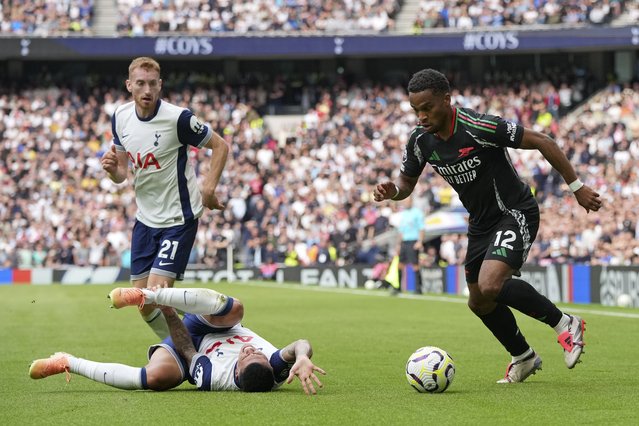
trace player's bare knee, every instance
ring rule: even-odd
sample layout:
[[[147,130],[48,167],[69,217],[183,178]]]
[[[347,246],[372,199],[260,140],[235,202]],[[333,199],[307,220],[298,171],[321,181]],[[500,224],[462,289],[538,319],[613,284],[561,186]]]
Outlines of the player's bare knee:
[[[480,316],[484,315],[490,312],[494,307],[494,302],[486,298],[479,292],[471,292],[467,303],[469,308],[475,315]]]
[[[163,391],[171,389],[179,384],[179,381],[176,381],[173,377],[169,377],[159,374],[157,370],[147,370],[147,388],[150,390],[159,391]]]
[[[482,296],[488,300],[493,301],[497,298],[502,286],[502,282],[494,280],[488,280],[482,281],[480,277],[479,290]]]
[[[179,385],[182,381],[179,367],[173,362],[166,363],[166,362],[155,363],[151,362],[146,368],[146,381],[148,390],[161,391],[171,389]]]
[[[470,310],[476,315],[480,315],[482,311],[481,306],[481,304],[476,301],[469,298],[467,304]]]

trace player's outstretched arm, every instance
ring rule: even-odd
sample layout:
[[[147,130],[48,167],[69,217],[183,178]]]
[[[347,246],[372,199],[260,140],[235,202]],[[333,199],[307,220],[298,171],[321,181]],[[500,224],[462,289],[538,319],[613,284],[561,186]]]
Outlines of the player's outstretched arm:
[[[537,149],[552,166],[559,172],[574,194],[578,202],[587,212],[591,211],[598,211],[602,206],[602,201],[599,194],[591,188],[580,181],[573,167],[566,156],[553,139],[541,133],[525,128],[520,149]]]
[[[310,359],[313,354],[312,348],[309,342],[304,339],[300,339],[286,346],[281,352],[282,358],[289,363],[294,362],[287,379],[287,383],[291,383],[296,375],[301,382],[304,392],[308,395],[312,395],[317,393],[315,385],[322,389],[323,385],[315,373],[319,373],[325,376],[326,372],[323,369],[313,364]]]
[[[222,210],[226,207],[217,199],[215,192],[228,157],[229,147],[225,140],[214,131],[212,136],[205,146],[213,150],[208,174],[205,179],[202,190],[203,205],[211,210],[216,209]]]
[[[190,335],[174,308],[165,306],[160,306],[166,320],[172,340],[179,354],[186,360],[189,366],[192,360],[192,359],[197,353],[197,352],[194,346]]]

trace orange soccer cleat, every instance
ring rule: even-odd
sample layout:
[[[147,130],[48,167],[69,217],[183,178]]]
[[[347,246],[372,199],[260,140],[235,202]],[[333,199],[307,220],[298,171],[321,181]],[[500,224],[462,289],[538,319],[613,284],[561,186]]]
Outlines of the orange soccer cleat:
[[[29,374],[32,379],[42,379],[57,374],[66,373],[66,381],[70,382],[70,366],[68,358],[69,354],[61,352],[57,352],[48,358],[44,359],[39,359],[32,362],[29,369]]]
[[[128,306],[137,306],[141,309],[145,303],[145,296],[142,290],[138,288],[116,288],[109,293],[108,297],[111,301],[113,308],[119,309]]]

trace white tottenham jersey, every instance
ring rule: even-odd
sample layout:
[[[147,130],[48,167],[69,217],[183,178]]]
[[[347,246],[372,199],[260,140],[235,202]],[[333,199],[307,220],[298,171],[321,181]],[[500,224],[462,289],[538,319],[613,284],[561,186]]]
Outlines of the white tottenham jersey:
[[[137,116],[134,101],[118,107],[112,117],[112,127],[115,146],[118,152],[125,151],[132,165],[138,210],[136,218],[149,227],[162,228],[184,224],[188,220],[199,218],[203,211],[201,195],[194,170],[188,159],[189,146],[200,148],[208,143],[212,135],[210,128],[199,121],[190,110],[159,100],[154,115],[145,120]]]
[[[283,361],[279,350],[270,343],[249,329],[238,325],[224,332],[208,334],[204,337],[198,349],[199,354],[193,357],[191,363],[189,371],[194,383],[200,390],[217,391],[240,390],[234,378],[237,360],[240,350],[244,344],[251,344],[265,354],[274,370],[274,388],[282,384],[287,377],[290,365]]]

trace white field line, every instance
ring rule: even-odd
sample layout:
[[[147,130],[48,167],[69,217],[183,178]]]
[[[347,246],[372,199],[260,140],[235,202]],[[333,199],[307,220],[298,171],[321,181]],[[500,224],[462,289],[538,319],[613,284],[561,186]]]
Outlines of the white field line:
[[[306,286],[295,284],[291,284],[267,282],[254,283],[252,282],[233,282],[232,285],[239,285],[257,287],[280,288],[284,288],[305,291],[326,292],[344,294],[351,294],[375,297],[394,297],[402,299],[427,300],[454,303],[460,303],[467,304],[467,299],[460,297],[429,295],[418,295],[406,293],[401,293],[395,296],[390,296],[387,291],[359,289],[339,288],[332,288],[313,286]],[[614,311],[585,309],[572,304],[562,304],[570,307],[567,311],[571,313],[584,313],[592,315],[596,315],[625,318],[639,319],[639,313],[629,313]]]

